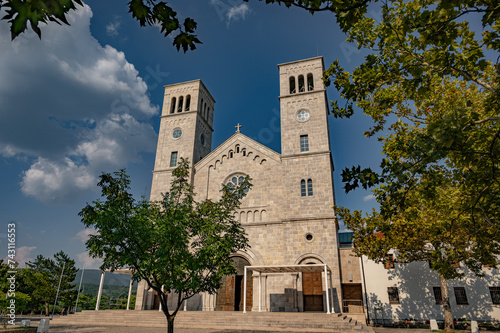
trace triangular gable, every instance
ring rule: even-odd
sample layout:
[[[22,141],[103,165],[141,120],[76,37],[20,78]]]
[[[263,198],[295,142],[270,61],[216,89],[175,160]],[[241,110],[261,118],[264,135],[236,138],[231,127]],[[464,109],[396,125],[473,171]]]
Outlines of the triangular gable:
[[[253,159],[258,158],[260,163],[265,160],[270,161],[281,162],[281,155],[273,150],[250,138],[240,132],[237,132],[213,150],[201,160],[194,165],[197,170],[211,165],[215,166],[217,162],[221,163],[225,159],[227,159],[231,151],[235,154],[237,145],[239,145],[241,151],[245,148],[247,156]]]

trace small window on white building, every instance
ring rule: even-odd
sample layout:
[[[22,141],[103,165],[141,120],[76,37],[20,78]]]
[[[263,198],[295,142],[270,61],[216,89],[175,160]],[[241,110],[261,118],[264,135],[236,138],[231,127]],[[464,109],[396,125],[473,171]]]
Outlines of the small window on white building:
[[[387,269],[393,269],[394,267],[394,255],[392,254],[388,254],[384,263],[384,268]]]
[[[468,302],[465,289],[464,287],[454,287],[454,292],[457,306],[458,305],[468,305]]]
[[[389,303],[392,304],[400,304],[398,288],[396,287],[388,287],[387,289],[388,293]]]
[[[434,298],[435,300],[435,304],[439,304],[438,305],[442,303],[442,298],[441,287],[433,287]]]
[[[500,287],[489,287],[491,297],[493,305],[494,304],[500,304]]]

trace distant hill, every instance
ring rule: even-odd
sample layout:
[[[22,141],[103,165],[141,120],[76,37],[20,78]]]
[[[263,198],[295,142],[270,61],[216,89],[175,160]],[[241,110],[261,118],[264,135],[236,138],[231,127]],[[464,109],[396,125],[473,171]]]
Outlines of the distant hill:
[[[105,272],[104,285],[123,286],[128,287],[130,282],[130,275]],[[83,279],[82,283],[87,284],[95,284],[99,285],[101,276],[101,271],[97,269],[85,269],[83,272]],[[74,281],[78,285],[80,281],[82,270],[79,270]]]
[[[130,275],[106,272],[105,275],[103,287],[103,294],[111,298],[127,297],[130,280]],[[101,275],[101,271],[97,269],[86,269],[83,273],[82,288],[84,293],[92,294],[93,296],[97,296]],[[73,282],[76,286],[77,289],[79,287],[82,270],[79,270],[74,281]],[[137,282],[134,282],[132,294],[136,294]]]

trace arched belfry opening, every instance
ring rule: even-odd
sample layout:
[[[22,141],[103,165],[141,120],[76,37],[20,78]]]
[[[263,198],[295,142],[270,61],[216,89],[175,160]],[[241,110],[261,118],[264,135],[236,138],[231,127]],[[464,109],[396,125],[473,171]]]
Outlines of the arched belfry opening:
[[[233,257],[232,260],[237,272],[236,275],[229,275],[223,277],[221,286],[217,292],[216,305],[216,311],[243,311],[244,289],[244,266],[250,266],[250,263],[245,259],[241,257]],[[253,294],[252,272],[247,269],[247,283],[246,306],[246,311],[251,311],[252,306]]]

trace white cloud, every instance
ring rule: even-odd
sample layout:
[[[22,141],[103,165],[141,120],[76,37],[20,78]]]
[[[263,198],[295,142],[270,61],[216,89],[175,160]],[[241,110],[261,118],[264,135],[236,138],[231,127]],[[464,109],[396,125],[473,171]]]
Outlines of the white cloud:
[[[85,228],[78,232],[74,237],[74,238],[79,240],[84,243],[88,240],[90,235],[95,235],[97,234],[97,230],[93,228]]]
[[[240,1],[228,0],[224,1],[220,0],[210,0],[210,4],[212,5],[215,10],[221,21],[226,21],[228,26],[232,23],[240,20],[244,20],[247,14],[251,11],[249,6],[245,3],[240,3]]]
[[[20,247],[16,248],[15,256],[14,260],[19,264],[19,267],[24,267],[26,266],[26,262],[32,261],[35,259],[31,257],[32,252],[37,248],[35,246],[31,247],[25,246]],[[8,262],[9,257],[5,257],[7,258],[4,258],[4,262]]]
[[[83,252],[76,255],[78,261],[87,269],[98,269],[102,263],[102,259],[95,259],[90,257],[87,252]]]
[[[227,15],[227,22],[228,26],[231,22],[235,21],[244,20],[246,15],[250,12],[250,9],[246,3],[244,3],[237,6],[231,7],[228,11],[226,15]]]
[[[372,194],[368,194],[370,195],[365,195],[367,196],[363,197],[363,201],[365,202],[373,200],[375,200],[375,196]]]
[[[109,23],[106,27],[106,32],[108,36],[114,37],[118,36],[119,33],[118,30],[120,27],[121,23],[119,17],[116,17],[115,15],[114,21]]]
[[[47,203],[60,203],[76,200],[79,194],[95,187],[97,176],[101,171],[111,168],[121,168],[132,162],[141,162],[141,152],[153,152],[157,136],[147,120],[158,113],[158,107],[151,104],[146,84],[133,65],[126,60],[125,54],[108,45],[103,47],[91,36],[90,29],[91,8],[85,6],[67,15],[72,26],[62,26],[51,24],[42,27],[42,38],[41,42],[33,32],[23,34],[11,43],[8,22],[1,20],[0,25],[0,92],[0,155],[9,158],[22,158],[33,163],[23,174],[21,185],[23,193]]]

